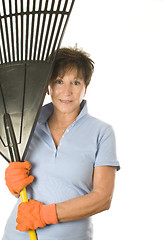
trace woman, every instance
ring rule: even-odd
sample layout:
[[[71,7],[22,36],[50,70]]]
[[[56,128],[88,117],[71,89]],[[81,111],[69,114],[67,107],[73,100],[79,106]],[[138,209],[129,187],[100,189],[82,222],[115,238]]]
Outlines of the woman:
[[[29,229],[37,229],[37,235],[39,240],[88,240],[92,239],[92,228],[90,216],[110,208],[114,185],[116,169],[119,169],[119,164],[116,158],[114,133],[111,126],[89,115],[87,109],[87,102],[83,100],[93,72],[94,68],[93,62],[86,53],[78,49],[66,48],[61,48],[58,53],[53,71],[52,76],[48,85],[47,93],[51,96],[52,102],[43,107],[29,149],[27,156],[26,161],[22,163],[10,163],[6,171],[6,183],[10,191],[15,195],[19,194],[22,189],[28,185],[27,190],[29,199],[33,199],[28,202],[20,204],[21,200],[19,199],[7,223],[4,235],[3,240],[18,239],[29,239],[28,232]],[[32,165],[31,175],[28,174]]]

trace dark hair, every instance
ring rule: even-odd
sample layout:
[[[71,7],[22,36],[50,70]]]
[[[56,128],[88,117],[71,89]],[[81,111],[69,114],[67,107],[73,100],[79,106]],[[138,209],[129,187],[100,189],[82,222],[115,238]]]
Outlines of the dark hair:
[[[84,79],[86,87],[89,85],[94,69],[94,62],[93,62],[88,54],[82,50],[79,49],[75,47],[76,48],[60,48],[57,53],[55,60],[54,66],[52,71],[52,75],[51,76],[50,81],[57,78],[57,76],[61,75],[64,76],[65,72],[74,67],[76,67],[79,75],[81,74]]]

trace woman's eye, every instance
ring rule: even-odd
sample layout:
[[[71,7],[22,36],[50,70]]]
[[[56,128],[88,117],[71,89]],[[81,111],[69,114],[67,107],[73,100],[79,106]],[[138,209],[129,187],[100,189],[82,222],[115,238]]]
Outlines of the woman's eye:
[[[80,85],[80,82],[78,81],[74,81],[73,84],[76,85]]]
[[[62,84],[63,81],[60,79],[59,79],[54,82],[57,84]]]

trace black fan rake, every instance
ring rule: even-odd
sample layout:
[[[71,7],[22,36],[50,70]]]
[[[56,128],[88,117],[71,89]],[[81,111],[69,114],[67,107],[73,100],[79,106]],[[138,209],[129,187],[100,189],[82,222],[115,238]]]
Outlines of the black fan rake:
[[[55,58],[63,37],[67,23],[73,7],[75,0],[0,0],[0,155],[9,162],[18,161],[24,161],[32,135],[34,131],[35,127],[46,92],[47,83],[51,73],[53,65],[55,64]],[[28,201],[25,187],[21,192],[21,198],[24,203]],[[31,240],[37,240],[36,232],[30,229],[29,234]]]

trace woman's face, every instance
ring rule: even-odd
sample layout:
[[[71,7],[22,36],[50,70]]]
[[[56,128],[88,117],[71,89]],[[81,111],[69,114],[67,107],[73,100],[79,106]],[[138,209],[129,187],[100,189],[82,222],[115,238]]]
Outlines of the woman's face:
[[[74,67],[66,71],[66,72],[63,76],[59,76],[50,83],[48,87],[48,94],[50,94],[54,107],[55,112],[58,111],[61,113],[67,113],[65,114],[74,113],[78,114],[80,109],[80,103],[82,102],[84,95],[85,97],[86,89],[85,82],[81,74],[79,75],[77,70],[78,69]]]

